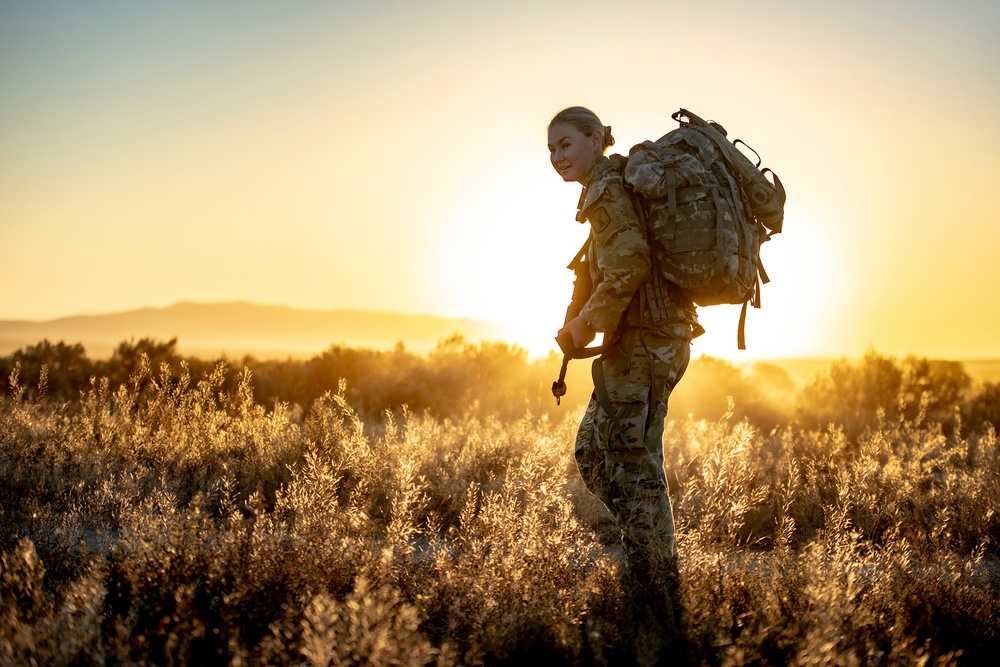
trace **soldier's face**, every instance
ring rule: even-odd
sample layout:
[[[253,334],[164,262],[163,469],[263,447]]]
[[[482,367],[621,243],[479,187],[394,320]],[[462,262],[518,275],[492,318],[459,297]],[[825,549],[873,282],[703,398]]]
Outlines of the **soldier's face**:
[[[548,146],[552,165],[564,180],[568,182],[574,181],[582,183],[588,173],[601,152],[603,138],[596,132],[589,136],[582,133],[572,125],[567,123],[559,123],[551,127],[548,134]]]

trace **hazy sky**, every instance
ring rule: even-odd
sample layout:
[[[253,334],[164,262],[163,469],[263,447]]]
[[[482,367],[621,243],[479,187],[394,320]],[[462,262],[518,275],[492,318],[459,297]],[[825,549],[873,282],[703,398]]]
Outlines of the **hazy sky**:
[[[732,137],[744,138],[781,177],[789,194],[784,232],[761,250],[772,283],[764,287],[762,309],[748,316],[746,356],[857,355],[872,347],[883,353],[952,357],[1000,357],[1000,210],[995,201],[1000,185],[1000,3],[971,1],[793,2],[588,2],[263,2],[0,2],[0,319],[42,319],[193,301],[245,301],[327,309],[346,307],[496,319],[509,325],[512,338],[536,352],[547,347],[562,319],[573,276],[565,268],[587,231],[573,220],[580,186],[563,183],[548,163],[545,132],[550,116],[567,105],[586,104],[614,128],[618,151],[676,127],[669,115],[681,106],[725,124]],[[694,352],[735,357],[736,308],[701,309],[709,334],[695,342]]]

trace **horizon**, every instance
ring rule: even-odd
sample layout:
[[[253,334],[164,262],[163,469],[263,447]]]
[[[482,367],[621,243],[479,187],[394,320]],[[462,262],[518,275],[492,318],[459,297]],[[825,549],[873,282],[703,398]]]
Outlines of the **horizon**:
[[[337,339],[333,333],[328,343],[316,346],[283,347],[279,338],[272,347],[249,347],[236,343],[225,348],[193,342],[180,335],[135,334],[106,341],[91,349],[84,340],[70,340],[65,337],[48,342],[70,344],[83,343],[88,355],[96,359],[108,358],[117,344],[146,337],[165,342],[177,337],[178,350],[187,356],[205,359],[215,358],[222,354],[239,357],[248,355],[263,359],[293,358],[303,359],[322,354],[325,350],[338,345],[352,348],[388,351],[400,344],[409,352],[419,355],[427,354],[451,335],[461,335],[470,344],[499,343],[515,346],[525,350],[530,361],[541,360],[559,351],[555,345],[549,350],[539,353],[501,336],[469,336],[458,330],[440,335],[434,344],[411,344],[404,338],[376,345]],[[45,320],[14,320],[0,319],[0,324],[48,325],[76,319],[98,319],[140,313],[146,311],[161,312],[184,306],[204,308],[242,306],[254,309],[279,309],[318,315],[349,314],[435,320],[476,324],[502,329],[503,324],[474,318],[451,318],[425,313],[405,313],[357,308],[336,308],[330,309],[300,308],[275,304],[261,304],[244,301],[207,303],[203,302],[182,301],[163,307],[148,306],[105,313],[75,313]],[[702,357],[721,359],[739,367],[772,362],[793,364],[798,363],[827,366],[840,361],[855,362],[872,353],[900,360],[911,357],[966,364],[986,364],[988,369],[974,373],[1000,382],[1000,355],[981,357],[937,357],[910,352],[894,353],[872,347],[857,355],[777,356],[759,356],[748,350],[732,356],[711,354],[694,346],[691,359]],[[38,343],[42,340],[25,341],[20,344],[0,340],[0,356],[4,356]]]
[[[762,286],[762,309],[748,312],[746,354],[735,349],[739,306],[698,309],[707,334],[695,341],[693,353],[730,359],[858,357],[870,348],[890,355],[986,359],[1000,357],[1000,314],[992,287],[1000,282],[1000,266],[991,255],[1000,242],[1000,224],[987,199],[1000,169],[990,157],[999,150],[1000,6],[982,1],[809,4],[781,0],[763,12],[732,0],[708,7],[627,0],[610,9],[598,2],[474,4],[443,0],[428,3],[220,2],[210,6],[186,1],[85,5],[70,2],[0,3],[0,244],[8,251],[0,268],[0,319],[31,321],[195,303],[244,302],[311,310],[363,310],[501,322],[508,340],[539,356],[553,348],[574,278],[566,268],[587,230],[573,221],[580,186],[563,184],[548,162],[544,130],[554,112],[583,103],[613,127],[617,152],[674,128],[670,115],[680,106],[717,121],[756,150],[789,191],[784,230],[760,252],[772,283]],[[580,36],[600,29],[603,54],[587,67],[568,67],[569,58],[585,53]],[[685,25],[664,42],[634,39],[636,25]],[[676,53],[699,53],[699,67],[684,67]],[[670,71],[652,86],[647,71],[661,64]]]
[[[481,321],[490,321],[476,318],[452,317],[426,313],[369,309],[357,307],[339,308],[300,307],[277,303],[260,303],[247,300],[242,300],[207,302],[184,299],[161,306],[143,305],[105,312],[75,312],[42,319],[12,319],[0,318],[0,321],[42,323],[81,317],[97,317],[148,310],[167,310],[175,307],[188,305],[201,306],[232,306],[245,305],[254,307],[288,309],[301,311],[324,312],[352,312],[422,317],[430,317],[453,320],[467,319]]]

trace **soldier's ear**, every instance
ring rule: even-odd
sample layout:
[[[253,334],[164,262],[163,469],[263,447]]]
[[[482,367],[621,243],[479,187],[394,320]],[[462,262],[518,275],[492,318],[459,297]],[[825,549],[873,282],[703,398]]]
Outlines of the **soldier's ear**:
[[[594,131],[590,137],[592,143],[592,147],[594,151],[599,153],[603,153],[604,147],[604,136],[603,132],[599,131]]]

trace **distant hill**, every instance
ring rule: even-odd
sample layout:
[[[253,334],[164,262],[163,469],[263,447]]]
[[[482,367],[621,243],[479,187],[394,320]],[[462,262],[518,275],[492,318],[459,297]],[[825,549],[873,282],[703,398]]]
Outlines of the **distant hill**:
[[[356,310],[312,310],[244,303],[223,303],[207,304],[184,302],[164,308],[147,308],[102,315],[81,315],[45,321],[0,321],[0,355],[6,355],[45,339],[55,342],[82,343],[91,358],[107,357],[119,342],[147,337],[163,341],[178,337],[178,351],[185,355],[213,358],[224,352],[235,359],[249,353],[262,358],[313,356],[334,345],[362,348],[389,349],[402,342],[409,351],[424,352],[433,349],[439,341],[458,333],[473,342],[501,339],[500,326],[489,321]]]
[[[800,387],[812,382],[818,376],[828,373],[832,364],[839,360],[834,358],[779,358],[757,360],[739,365],[744,368],[751,371],[756,363],[763,363],[776,366],[787,372],[790,378]],[[960,361],[965,371],[970,377],[974,383],[1000,383],[1000,359],[965,359]],[[858,362],[857,358],[849,361]]]

